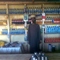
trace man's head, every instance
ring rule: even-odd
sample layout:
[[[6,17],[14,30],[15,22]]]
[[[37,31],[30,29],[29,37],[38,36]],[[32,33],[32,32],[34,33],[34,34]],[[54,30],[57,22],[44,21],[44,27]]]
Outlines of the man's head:
[[[36,18],[34,16],[32,19],[32,23],[36,23]]]
[[[32,21],[32,23],[36,23],[36,19],[35,15],[32,15],[31,19]]]

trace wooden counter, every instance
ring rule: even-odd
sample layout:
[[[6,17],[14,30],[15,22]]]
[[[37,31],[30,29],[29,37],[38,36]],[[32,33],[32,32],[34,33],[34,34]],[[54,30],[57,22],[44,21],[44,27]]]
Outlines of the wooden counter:
[[[29,58],[34,54],[0,54],[0,60],[29,60]],[[60,53],[46,53],[47,57],[48,55],[48,60],[60,60]]]

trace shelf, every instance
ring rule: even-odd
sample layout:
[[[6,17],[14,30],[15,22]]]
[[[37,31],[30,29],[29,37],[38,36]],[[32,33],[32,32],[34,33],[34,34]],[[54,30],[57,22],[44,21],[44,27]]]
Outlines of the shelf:
[[[52,24],[52,20],[45,20],[44,24],[46,25],[51,24]],[[38,25],[39,24],[42,24],[42,20],[37,20]]]
[[[8,14],[0,14],[0,16],[8,16]]]
[[[59,38],[60,37],[60,33],[54,33],[56,34],[51,33],[53,34],[44,34],[44,38]]]
[[[46,18],[48,17],[48,18],[50,17],[53,18],[53,19],[56,18],[56,17],[59,18],[60,17],[60,11],[58,12],[54,10],[54,13],[50,13],[50,10],[49,10],[49,12],[46,12],[46,7],[48,9],[49,8],[50,9],[50,8],[56,8],[56,9],[59,8],[60,9],[60,2],[57,3],[57,2],[54,2],[54,3],[53,2],[34,2],[33,4],[32,2],[13,2],[13,3],[12,2],[3,2],[0,4],[0,9],[2,9],[4,11],[4,13],[6,12],[6,14],[0,14],[0,28],[1,26],[4,26],[4,27],[2,27],[2,30],[4,28],[5,29],[6,28],[7,29],[7,32],[10,32],[10,29],[24,29],[25,30],[24,22],[23,24],[21,24],[19,22],[23,21],[23,18],[24,18],[24,10],[25,10],[25,8],[27,8],[27,11],[29,16],[29,20],[31,17],[30,17],[31,15],[36,15],[36,22],[37,22],[37,24],[41,25],[42,26],[43,24],[42,24],[42,12],[44,12],[45,10],[46,14],[45,14],[46,15]],[[57,38],[60,37],[60,34],[54,34],[52,33],[52,34],[44,34],[45,36],[44,36],[45,38],[48,37],[48,38],[56,37]],[[45,22],[44,22],[45,25],[55,25],[56,24],[57,25],[57,23],[54,23],[52,22],[52,19],[47,19],[47,20],[45,20]],[[15,30],[13,32],[16,32],[14,34],[11,34],[11,35],[14,35],[15,38],[15,35],[19,35],[20,30],[18,33],[18,30],[15,31]],[[8,35],[6,34],[10,41],[10,38],[12,39],[12,37],[11,36],[9,38]],[[26,3],[26,6],[25,6],[25,3]],[[14,22],[16,22],[16,24]],[[58,25],[60,25],[60,23]],[[29,25],[29,24],[26,24]],[[17,37],[20,38],[20,37]],[[23,12],[21,13],[21,12]],[[14,21],[14,20],[16,20]],[[8,23],[8,22],[10,22]],[[9,23],[11,23],[9,24]],[[6,24],[4,25],[4,24]],[[4,10],[3,9],[4,9]],[[12,11],[13,10],[13,11]],[[47,10],[48,11],[48,10]],[[52,10],[51,10],[52,11]],[[16,31],[17,31],[17,32]],[[2,34],[1,35],[2,35]],[[3,34],[4,35],[4,34]],[[24,34],[23,34],[24,35]],[[23,37],[24,38],[24,37]],[[17,39],[17,38],[16,38]]]
[[[14,24],[10,26],[10,28],[17,29],[22,29],[23,28],[24,30],[24,24],[22,24],[16,25]]]
[[[9,4],[9,9],[24,9],[24,4],[19,5],[21,4]]]
[[[23,20],[24,15],[22,14],[9,14],[11,20],[12,19],[21,19],[22,18]]]

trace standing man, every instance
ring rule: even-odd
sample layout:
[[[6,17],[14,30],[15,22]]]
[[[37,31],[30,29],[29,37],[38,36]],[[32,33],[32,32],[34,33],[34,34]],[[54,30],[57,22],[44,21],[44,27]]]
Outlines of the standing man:
[[[36,18],[35,17],[32,17],[31,21],[32,20],[30,25],[29,26],[28,30],[28,34],[27,38],[30,45],[30,53],[39,52],[39,46],[41,38],[40,27],[37,23],[36,25]]]

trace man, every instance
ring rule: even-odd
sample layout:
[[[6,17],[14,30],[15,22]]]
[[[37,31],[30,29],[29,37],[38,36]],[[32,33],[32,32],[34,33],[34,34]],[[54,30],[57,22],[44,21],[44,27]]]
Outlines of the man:
[[[29,26],[28,30],[28,34],[27,38],[30,45],[30,53],[39,52],[39,46],[41,38],[40,30],[40,26],[37,24],[36,23],[36,18],[34,17],[30,20],[32,20],[30,25]]]

